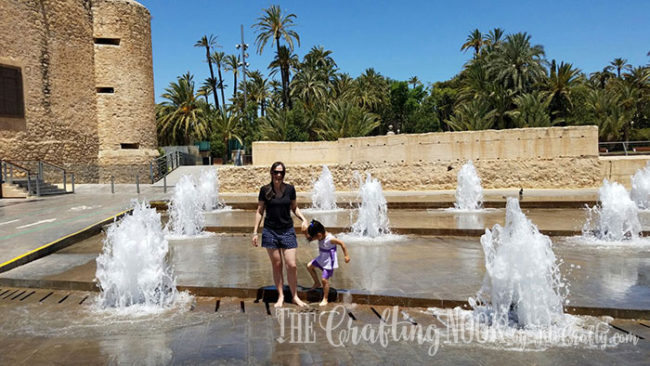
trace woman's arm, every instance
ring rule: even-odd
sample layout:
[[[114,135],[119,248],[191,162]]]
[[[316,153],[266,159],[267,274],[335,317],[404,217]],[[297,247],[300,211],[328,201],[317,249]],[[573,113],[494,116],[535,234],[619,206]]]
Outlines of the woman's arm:
[[[265,209],[265,202],[263,201],[258,201],[258,205],[255,216],[255,224],[253,230],[253,235],[252,242],[253,246],[258,246],[258,234],[257,232],[261,222]]]
[[[339,239],[335,238],[331,238],[330,242],[335,244],[341,246],[342,249],[345,257],[345,262],[349,264],[350,258],[348,254],[347,247],[346,247],[344,242]]]
[[[308,226],[306,218],[304,217],[299,209],[297,204],[297,200],[293,199],[295,200],[291,200],[291,209],[294,214],[302,221],[301,228],[301,229],[304,233],[306,231]]]

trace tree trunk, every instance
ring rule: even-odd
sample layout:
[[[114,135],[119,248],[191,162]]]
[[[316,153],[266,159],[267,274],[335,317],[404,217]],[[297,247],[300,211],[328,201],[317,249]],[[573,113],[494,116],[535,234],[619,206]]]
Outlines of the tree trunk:
[[[283,109],[287,110],[288,104],[288,100],[286,91],[287,91],[286,79],[287,79],[285,72],[285,67],[282,66],[284,65],[280,65],[282,84],[283,91],[282,93],[283,105]],[[279,38],[276,38],[276,49],[278,57],[278,61],[280,61],[280,57],[279,53],[280,45]]]
[[[220,67],[220,64],[217,64],[218,70],[219,82],[221,91],[222,103],[224,110],[225,110],[226,105],[225,107],[226,102],[224,92],[222,75]]]
[[[216,108],[219,109],[219,102],[216,90],[216,83],[215,81],[213,69],[210,57],[210,49],[208,45],[206,45],[206,56],[209,67],[211,77],[210,81],[212,85],[212,89],[215,102]]]
[[[237,75],[238,74],[234,73],[234,86],[233,95],[233,99],[236,99],[237,95]]]

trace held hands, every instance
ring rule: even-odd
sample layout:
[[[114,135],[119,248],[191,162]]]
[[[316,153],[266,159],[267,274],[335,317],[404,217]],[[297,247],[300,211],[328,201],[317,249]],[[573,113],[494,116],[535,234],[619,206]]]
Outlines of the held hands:
[[[258,245],[258,234],[256,233],[254,233],[252,239],[252,245],[255,247],[259,246]]]
[[[301,229],[302,233],[306,233],[308,228],[308,225],[306,220],[303,220],[301,225]]]

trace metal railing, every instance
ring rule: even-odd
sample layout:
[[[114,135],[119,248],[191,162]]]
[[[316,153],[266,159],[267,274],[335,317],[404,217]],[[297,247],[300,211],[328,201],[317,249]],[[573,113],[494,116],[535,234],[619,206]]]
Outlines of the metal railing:
[[[68,171],[64,168],[54,164],[39,160],[17,161],[1,160],[0,168],[3,182],[7,182],[11,184],[26,181],[26,186],[28,195],[32,195],[41,196],[41,185],[47,182],[58,183],[62,183],[64,192],[68,192],[67,188],[68,176],[71,180],[71,193],[74,193],[74,186],[75,182],[74,173]]]
[[[178,151],[174,151],[155,159],[150,162],[150,179],[152,184],[166,176],[181,165],[196,165],[196,157],[193,155]]]
[[[650,155],[650,141],[627,141],[625,142],[602,142],[598,144],[599,150],[599,155],[604,156],[612,156],[621,155],[625,156],[632,155]]]

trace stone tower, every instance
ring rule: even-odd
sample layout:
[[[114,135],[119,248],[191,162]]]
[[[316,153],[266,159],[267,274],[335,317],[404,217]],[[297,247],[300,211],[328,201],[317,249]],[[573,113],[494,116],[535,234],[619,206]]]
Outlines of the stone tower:
[[[0,158],[16,161],[31,160],[44,160],[64,167],[74,172],[78,182],[92,182],[107,181],[110,175],[115,175],[117,181],[135,182],[135,174],[140,174],[143,182],[148,174],[150,160],[158,155],[156,142],[150,20],[149,11],[137,2],[129,0],[42,0],[36,1],[0,0],[0,114]]]

